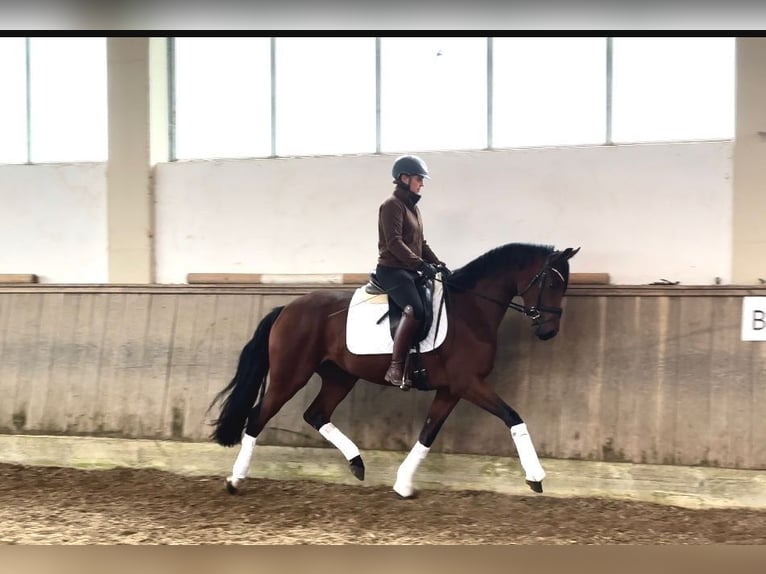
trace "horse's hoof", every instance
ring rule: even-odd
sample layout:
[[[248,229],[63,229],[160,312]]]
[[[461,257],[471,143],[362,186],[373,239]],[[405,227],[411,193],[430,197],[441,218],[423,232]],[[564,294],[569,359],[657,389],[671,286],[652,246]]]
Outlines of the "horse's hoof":
[[[420,492],[416,490],[412,490],[409,494],[405,495],[398,492],[399,491],[394,491],[398,499],[403,500],[412,500],[418,498]]]
[[[239,493],[239,491],[230,478],[225,479],[225,484],[227,492],[231,495],[235,495]]]
[[[358,480],[363,481],[365,476],[365,467],[360,455],[358,455],[349,461],[349,466],[352,473]]]
[[[418,491],[409,485],[403,485],[395,483],[393,487],[394,491],[400,499],[413,499],[418,497]]]
[[[542,482],[540,481],[534,481],[526,480],[526,482],[533,491],[537,493],[542,493],[543,491]]]

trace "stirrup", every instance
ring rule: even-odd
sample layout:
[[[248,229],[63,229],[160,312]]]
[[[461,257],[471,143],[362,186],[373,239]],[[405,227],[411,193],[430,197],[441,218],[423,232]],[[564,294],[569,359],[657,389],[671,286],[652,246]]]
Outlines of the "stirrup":
[[[412,381],[406,378],[408,365],[408,360],[402,361],[401,372],[401,380],[396,379],[394,380],[390,380],[386,379],[390,384],[399,388],[404,391],[408,391],[412,385]]]
[[[406,378],[404,372],[402,375],[402,380],[387,381],[393,386],[397,387],[404,391],[409,391],[412,386],[412,381]]]
[[[403,376],[403,380],[392,383],[395,386],[404,391],[409,391],[412,386],[412,381],[407,379]]]

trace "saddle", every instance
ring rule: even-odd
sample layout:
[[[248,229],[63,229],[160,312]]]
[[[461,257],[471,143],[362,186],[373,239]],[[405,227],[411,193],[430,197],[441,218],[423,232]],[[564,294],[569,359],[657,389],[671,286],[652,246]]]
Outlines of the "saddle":
[[[425,311],[425,315],[420,329],[413,341],[413,347],[425,339],[429,332],[433,321],[433,300],[434,280],[423,277],[415,283]],[[379,325],[388,315],[389,321],[392,340],[401,319],[404,310],[393,301],[392,297],[388,297],[388,310],[376,321]],[[364,287],[365,293],[372,295],[385,295],[386,291],[384,287],[378,283],[374,270],[370,275],[368,283]]]
[[[428,335],[433,322],[433,302],[434,280],[422,277],[414,283],[423,304],[425,315],[420,329],[415,335],[411,347],[415,352],[414,356],[408,353],[405,363],[405,371],[410,373],[411,384],[416,388],[422,390],[429,390],[428,377],[420,356],[420,344]],[[388,315],[391,337],[393,340],[404,310],[394,302],[392,298],[387,296],[388,304],[388,310],[377,320],[376,324],[380,324]],[[365,293],[373,296],[378,295],[386,295],[385,289],[377,280],[376,273],[371,271],[369,281],[364,287]],[[409,387],[402,387],[405,391]]]

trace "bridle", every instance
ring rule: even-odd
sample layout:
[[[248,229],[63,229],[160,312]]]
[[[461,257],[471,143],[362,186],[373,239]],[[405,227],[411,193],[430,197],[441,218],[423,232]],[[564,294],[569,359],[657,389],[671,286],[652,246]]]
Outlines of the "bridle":
[[[541,312],[545,312],[553,314],[560,317],[562,313],[562,308],[547,306],[542,303],[542,296],[546,280],[549,272],[555,273],[564,284],[565,281],[563,276],[558,270],[551,266],[550,261],[546,260],[546,262],[525,288],[517,294],[522,297],[535,283],[539,283],[539,287],[537,300],[535,304],[529,307],[517,304],[511,301],[508,305],[508,307],[523,313],[537,324],[543,324],[537,321],[541,316]]]
[[[479,293],[474,291],[464,290],[473,295],[493,302],[502,306],[521,312],[532,320],[535,325],[539,325],[552,320],[550,319],[539,323],[542,312],[550,313],[557,316],[562,316],[562,308],[547,306],[542,303],[542,296],[546,281],[549,272],[554,273],[561,279],[562,283],[566,282],[563,276],[558,270],[551,266],[551,261],[547,258],[542,267],[532,278],[524,289],[520,291],[517,295],[522,296],[537,283],[539,283],[538,297],[536,303],[531,306],[522,305],[512,302],[506,303]],[[449,284],[449,281],[442,280],[443,283]]]

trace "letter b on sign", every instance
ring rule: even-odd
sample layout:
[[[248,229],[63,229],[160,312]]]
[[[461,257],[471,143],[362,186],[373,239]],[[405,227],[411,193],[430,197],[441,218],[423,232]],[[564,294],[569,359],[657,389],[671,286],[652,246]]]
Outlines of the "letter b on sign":
[[[766,341],[766,297],[744,297],[742,309],[742,341]]]

